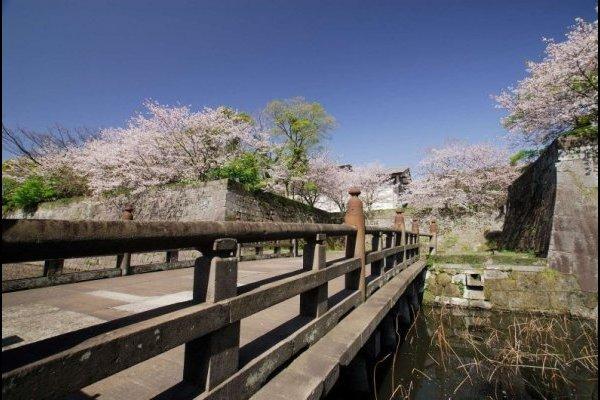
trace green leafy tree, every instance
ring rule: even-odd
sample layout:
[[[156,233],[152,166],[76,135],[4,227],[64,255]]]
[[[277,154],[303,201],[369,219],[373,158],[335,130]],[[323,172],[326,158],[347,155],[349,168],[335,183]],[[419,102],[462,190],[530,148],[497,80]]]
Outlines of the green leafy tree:
[[[316,102],[307,102],[302,96],[285,100],[273,100],[268,104],[263,112],[272,137],[282,145],[275,154],[275,162],[288,171],[283,183],[287,196],[294,197],[297,193],[293,193],[295,185],[291,184],[294,178],[300,177],[306,174],[310,157],[321,149],[323,140],[327,137],[328,132],[336,126],[335,118],[328,114],[322,105]]]
[[[265,161],[259,154],[253,153],[244,153],[222,166],[214,169],[209,172],[208,177],[211,179],[222,179],[226,178],[237,182],[243,185],[245,189],[252,191],[262,189],[264,186],[264,179],[263,174]]]

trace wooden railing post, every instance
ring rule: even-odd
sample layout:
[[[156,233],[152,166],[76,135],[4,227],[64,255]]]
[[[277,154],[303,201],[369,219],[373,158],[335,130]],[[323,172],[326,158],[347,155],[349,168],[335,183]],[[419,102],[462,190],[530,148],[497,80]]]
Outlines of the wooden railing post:
[[[242,255],[242,245],[241,243],[237,243],[236,248],[236,259],[239,261],[237,262],[241,261]]]
[[[299,256],[298,239],[292,239],[292,255],[293,257],[297,257]]]
[[[347,274],[345,278],[345,285],[346,289],[357,290],[361,292],[363,302],[366,298],[365,265],[365,218],[362,201],[357,197],[361,193],[359,188],[352,188],[349,190],[350,198],[348,202],[347,209],[344,220],[345,224],[353,226],[357,229],[356,234],[347,236],[346,243],[346,257],[352,258],[356,257],[360,258],[361,265],[360,269],[355,270]]]
[[[184,359],[184,380],[206,390],[212,389],[236,372],[238,368],[239,358],[240,321],[230,324],[211,333],[186,343]],[[237,286],[238,264],[234,253],[238,247],[235,239],[217,239],[211,247],[197,248],[203,254],[195,261],[194,272],[193,301],[199,303],[214,303],[237,295]]]
[[[413,240],[415,244],[419,245],[420,239],[420,235],[419,237],[420,231],[419,222],[418,218],[414,217],[412,219],[411,230],[414,236]],[[420,253],[420,246],[417,246],[417,248],[413,250],[413,257],[418,257]]]
[[[375,232],[371,234],[372,238],[372,251],[374,252],[382,250],[382,236],[380,232]],[[381,260],[371,262],[371,274],[375,276],[381,275],[383,268],[384,262],[385,261]]]
[[[175,250],[171,250],[166,252],[166,262],[169,263],[173,263],[178,261],[178,259],[179,251]]]
[[[52,260],[45,260],[44,263],[43,275],[46,276],[52,276],[62,274],[64,263],[64,259],[54,259]]]
[[[394,218],[394,228],[401,231],[399,241],[399,245],[406,245],[407,243],[405,223],[404,213],[402,209],[397,209],[396,214]],[[399,253],[399,257],[401,257],[400,263],[405,262],[407,258],[407,251],[405,248],[402,253]],[[398,259],[397,262],[398,264]]]
[[[430,232],[431,238],[430,236],[429,254],[434,255],[437,253],[438,235],[438,228],[437,223],[435,218],[433,218],[430,223],[429,234]]]
[[[281,247],[279,241],[275,241],[274,243],[273,252],[274,256],[276,257],[280,255],[281,251]]]
[[[386,233],[385,244],[385,248],[392,248],[396,246],[397,241],[397,237],[396,233],[388,233],[387,235]],[[385,258],[384,266],[384,270],[386,271],[391,269],[395,267],[396,263],[396,257],[397,256],[393,255]]]
[[[300,315],[312,317],[318,317],[324,314],[328,309],[328,284],[327,282],[300,295]],[[314,239],[308,240],[304,248],[303,257],[303,269],[307,271],[314,270],[318,270],[326,268],[326,246],[324,243],[326,236],[325,234],[317,234]]]
[[[121,269],[121,275],[126,275],[130,274],[131,264],[131,253],[125,253],[117,256],[117,263],[116,267]],[[134,209],[132,205],[128,204],[123,207],[121,217],[122,220],[129,220],[127,221],[133,220],[133,213]]]

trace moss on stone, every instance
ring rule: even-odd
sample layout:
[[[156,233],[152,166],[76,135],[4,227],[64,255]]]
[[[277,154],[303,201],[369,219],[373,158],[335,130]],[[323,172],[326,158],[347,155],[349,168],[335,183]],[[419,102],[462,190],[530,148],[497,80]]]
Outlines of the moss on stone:
[[[435,295],[430,291],[426,289],[423,294],[423,303],[427,305],[430,305],[434,303],[435,301]]]

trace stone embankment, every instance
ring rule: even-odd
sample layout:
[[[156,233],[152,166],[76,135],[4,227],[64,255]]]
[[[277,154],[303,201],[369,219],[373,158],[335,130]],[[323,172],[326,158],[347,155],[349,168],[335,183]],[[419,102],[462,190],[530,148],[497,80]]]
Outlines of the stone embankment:
[[[424,301],[429,304],[523,312],[535,312],[553,314],[562,314],[586,318],[597,318],[597,293],[582,291],[575,274],[565,274],[547,267],[545,259],[525,258],[517,259],[505,258],[514,263],[502,263],[502,256],[495,261],[491,258],[481,262],[474,257],[469,263],[461,262],[460,256],[438,256],[431,259],[426,279],[426,286]]]

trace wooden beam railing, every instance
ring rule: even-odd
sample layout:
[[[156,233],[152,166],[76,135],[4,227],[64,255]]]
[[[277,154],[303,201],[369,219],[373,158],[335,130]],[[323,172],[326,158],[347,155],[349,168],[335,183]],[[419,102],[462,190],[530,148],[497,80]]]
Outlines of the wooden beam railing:
[[[204,391],[203,398],[220,398],[235,390],[237,399],[247,398],[257,391],[273,372],[300,351],[320,338],[351,310],[396,274],[419,259],[418,234],[395,226],[391,228],[366,227],[358,190],[353,189],[344,224],[308,224],[229,222],[146,222],[126,221],[84,222],[43,220],[2,220],[3,263],[159,251],[173,252],[177,249],[193,247],[201,252],[194,265],[193,300],[160,314],[125,322],[113,321],[3,351],[2,372],[2,395],[7,399],[52,398],[63,396],[181,345],[185,345],[183,379]],[[238,244],[291,239],[304,239],[303,270],[292,276],[242,290],[237,285],[238,261],[236,254]],[[296,296],[300,296],[300,315],[312,320],[281,343],[239,368],[240,320]],[[346,257],[326,262],[325,237],[346,236]],[[329,308],[328,282],[345,275],[344,299]],[[379,238],[379,243],[369,254],[364,253],[366,232]],[[379,267],[371,268],[372,279],[367,283],[364,266],[377,263]]]
[[[236,256],[239,261],[245,261],[266,259],[284,257],[294,257],[298,256],[297,244],[297,240],[287,240],[281,241],[276,241],[252,242],[246,243],[237,243]],[[251,254],[245,254],[244,249],[252,249]],[[272,253],[266,253],[264,250],[268,248],[273,249]],[[285,252],[281,251],[286,248]]]

